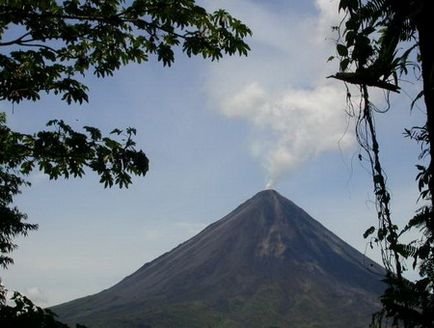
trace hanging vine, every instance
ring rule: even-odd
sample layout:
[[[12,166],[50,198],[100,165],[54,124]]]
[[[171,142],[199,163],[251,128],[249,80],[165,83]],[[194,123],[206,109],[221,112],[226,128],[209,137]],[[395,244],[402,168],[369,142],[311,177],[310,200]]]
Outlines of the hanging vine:
[[[330,77],[346,82],[348,105],[354,109],[348,84],[357,85],[360,98],[356,113],[356,135],[359,144],[366,154],[372,177],[378,223],[377,227],[371,226],[364,234],[364,238],[371,237],[380,247],[383,263],[385,267],[387,288],[381,298],[383,308],[373,316],[371,327],[391,326],[434,328],[434,230],[433,207],[434,181],[432,177],[434,169],[434,49],[428,32],[434,29],[431,11],[427,0],[340,0],[339,9],[345,11],[345,18],[336,29],[339,33],[337,52],[340,63],[340,71]],[[425,166],[419,163],[416,166],[419,172],[416,178],[422,206],[401,230],[395,223],[391,215],[390,203],[391,197],[386,184],[386,177],[380,160],[380,145],[377,136],[374,117],[377,112],[385,113],[389,110],[388,93],[399,93],[401,89],[399,82],[401,77],[408,74],[410,67],[421,71],[422,89],[411,105],[423,97],[426,108],[426,124],[422,127],[415,127],[405,130],[405,135],[420,144],[421,152],[418,161],[429,157],[429,165]],[[368,89],[373,87],[380,88],[386,91],[388,107],[383,111],[378,110],[371,100]],[[403,274],[406,269],[405,260],[412,258],[413,268],[418,270],[421,279],[412,282],[404,278]],[[402,234],[414,228],[420,229],[420,239],[408,243],[402,242]]]

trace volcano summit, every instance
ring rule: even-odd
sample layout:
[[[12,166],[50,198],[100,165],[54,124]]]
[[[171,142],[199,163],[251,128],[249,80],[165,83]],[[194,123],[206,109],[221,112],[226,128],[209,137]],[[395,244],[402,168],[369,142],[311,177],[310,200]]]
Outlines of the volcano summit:
[[[385,274],[383,269],[333,234],[292,202],[273,190],[265,190],[257,194],[223,218],[207,227],[197,235],[142,267],[112,287],[99,293],[56,306],[52,309],[64,322],[85,324],[90,327],[149,328],[272,328],[294,328],[315,327],[328,328],[367,327],[372,313],[379,307],[378,296],[382,294],[384,286],[381,280]]]

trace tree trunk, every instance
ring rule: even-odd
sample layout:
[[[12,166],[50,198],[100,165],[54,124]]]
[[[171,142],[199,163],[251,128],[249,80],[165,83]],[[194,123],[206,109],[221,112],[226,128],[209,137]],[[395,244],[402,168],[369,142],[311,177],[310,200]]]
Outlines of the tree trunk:
[[[428,169],[428,175],[429,179],[428,184],[431,200],[431,208],[426,223],[428,242],[430,249],[430,253],[425,260],[432,263],[428,263],[429,267],[433,265],[434,251],[433,247],[434,229],[434,137],[434,43],[432,39],[432,30],[434,30],[434,25],[433,12],[429,7],[428,2],[433,0],[421,0],[421,11],[416,18],[416,24],[419,35],[419,46],[422,71],[424,99],[426,107],[427,123],[427,129],[429,141],[430,163]],[[434,319],[433,318],[433,298],[432,289],[430,290],[422,303],[423,311],[423,327],[432,327]],[[434,275],[432,269],[425,273],[431,284],[434,283]]]
[[[416,23],[419,36],[419,47],[421,60],[424,98],[426,107],[427,121],[427,130],[429,138],[430,162],[428,172],[430,178],[428,187],[431,195],[431,204],[434,210],[434,128],[434,43],[432,37],[432,32],[434,29],[434,21],[432,11],[428,7],[428,1],[422,0],[421,12],[418,15]],[[434,221],[431,215],[428,228],[432,234],[434,231]]]

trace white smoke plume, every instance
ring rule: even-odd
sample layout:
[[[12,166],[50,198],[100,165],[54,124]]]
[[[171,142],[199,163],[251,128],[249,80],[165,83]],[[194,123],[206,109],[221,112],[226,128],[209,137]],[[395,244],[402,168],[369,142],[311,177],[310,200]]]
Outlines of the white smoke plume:
[[[268,180],[266,188],[272,188],[275,183],[285,172],[293,169],[310,159],[323,152],[351,146],[353,138],[349,133],[345,133],[347,125],[347,117],[339,100],[344,100],[345,95],[342,89],[331,86],[320,86],[311,90],[295,89],[289,88],[276,94],[267,90],[256,81],[246,86],[223,103],[222,110],[226,117],[242,119],[250,123],[258,131],[257,136],[252,144],[252,149],[255,156],[261,159],[268,173]]]
[[[219,111],[228,118],[240,119],[248,123],[254,131],[251,146],[254,156],[259,158],[267,173],[267,188],[271,188],[282,175],[324,152],[348,148],[353,143],[352,129],[348,129],[348,119],[345,112],[345,91],[342,85],[326,79],[336,68],[333,64],[327,65],[326,60],[334,51],[335,42],[331,38],[331,26],[338,23],[337,2],[328,0],[315,0],[316,12],[310,14],[293,12],[282,13],[252,1],[243,1],[245,17],[240,17],[253,29],[252,52],[245,60],[233,59],[227,60],[211,71],[210,82],[210,95],[217,105]]]
[[[46,305],[48,301],[48,300],[47,296],[44,291],[43,291],[38,287],[33,287],[26,289],[26,290],[24,294],[26,296],[30,299],[36,304],[40,306]]]

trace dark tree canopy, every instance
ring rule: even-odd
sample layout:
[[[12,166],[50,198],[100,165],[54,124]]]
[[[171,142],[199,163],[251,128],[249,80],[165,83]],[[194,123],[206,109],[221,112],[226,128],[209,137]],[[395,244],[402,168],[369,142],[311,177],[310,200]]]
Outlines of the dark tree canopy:
[[[0,8],[0,100],[18,102],[24,99],[38,100],[42,91],[58,94],[69,103],[87,101],[87,87],[77,79],[77,75],[84,75],[90,71],[98,77],[110,75],[121,66],[131,62],[142,63],[154,56],[165,65],[171,65],[174,60],[174,47],[179,45],[188,56],[199,55],[213,60],[221,58],[225,54],[232,55],[236,53],[246,55],[249,49],[243,39],[251,33],[246,26],[223,10],[209,13],[203,8],[196,5],[194,0],[67,0],[63,2],[52,0],[18,1],[4,1]]]
[[[358,106],[353,106],[350,89],[347,88],[348,101],[357,119],[357,137],[361,146],[366,152],[371,168],[377,210],[378,226],[369,228],[364,235],[380,245],[384,264],[388,272],[386,280],[389,286],[382,298],[383,310],[374,316],[373,326],[382,326],[389,321],[394,325],[398,323],[404,327],[434,327],[434,177],[434,43],[432,37],[434,26],[432,0],[340,0],[339,7],[346,15],[341,25],[335,28],[341,33],[337,46],[337,52],[340,62],[340,71],[331,77],[359,86],[361,101]],[[388,190],[380,156],[380,143],[377,137],[374,116],[380,110],[371,102],[369,87],[378,87],[388,92],[400,92],[402,86],[401,79],[410,73],[420,81],[421,89],[411,105],[420,100],[424,100],[426,121],[423,126],[405,129],[405,135],[420,144],[421,152],[415,164],[419,172],[416,177],[419,193],[420,207],[415,216],[409,220],[406,226],[400,228],[395,224],[390,207],[391,194]],[[403,277],[407,259],[411,260],[413,268],[417,270],[421,277],[413,283]],[[409,243],[402,241],[402,237],[409,229],[418,230],[419,238]]]
[[[63,121],[52,120],[46,125],[55,129],[40,131],[33,135],[18,133],[8,128],[3,115],[0,119],[0,146],[1,150],[0,165],[0,213],[1,217],[0,226],[0,266],[5,267],[13,261],[8,255],[16,246],[13,242],[13,238],[19,234],[25,235],[31,230],[37,229],[37,225],[26,223],[26,215],[13,206],[13,197],[21,192],[21,186],[29,186],[24,177],[36,168],[48,175],[50,179],[77,177],[83,177],[86,167],[97,173],[100,177],[100,181],[106,188],[117,184],[120,188],[127,187],[132,182],[131,175],[144,176],[148,170],[148,160],[143,151],[135,149],[135,143],[131,137],[137,132],[129,127],[125,132],[117,129],[110,133],[122,139],[118,141],[107,137],[103,137],[100,131],[96,128],[84,126],[84,133],[76,132]]]
[[[48,309],[44,309],[34,304],[31,300],[17,292],[16,291],[12,297],[13,305],[3,304],[0,299],[0,322],[4,328],[15,327],[38,328],[68,328],[71,327],[57,320],[55,314]],[[86,328],[85,326],[77,324],[75,328]],[[1,285],[0,288],[0,296],[6,292],[1,290]]]
[[[224,55],[247,55],[249,48],[244,39],[252,33],[246,26],[222,9],[209,14],[204,8],[196,5],[194,0],[67,0],[63,1],[47,0],[11,0],[0,2],[0,100],[15,103],[25,100],[38,101],[43,93],[58,95],[67,103],[88,101],[88,87],[83,83],[85,75],[90,73],[103,78],[111,75],[122,66],[132,62],[139,63],[146,62],[153,56],[165,66],[170,66],[174,61],[174,47],[180,47],[187,56],[199,55],[216,61]],[[104,137],[99,129],[87,126],[80,132],[75,131],[65,122],[58,120],[48,121],[47,130],[29,134],[12,131],[7,125],[5,113],[0,113],[0,267],[5,268],[14,261],[9,255],[16,246],[12,240],[19,235],[26,235],[29,231],[37,229],[37,224],[26,223],[27,215],[14,206],[14,197],[31,184],[25,179],[35,168],[48,175],[50,179],[82,177],[87,169],[97,173],[104,187],[128,187],[132,180],[132,175],[143,176],[148,171],[149,161],[142,150],[137,150],[133,137],[136,133],[135,129],[113,130],[108,137]],[[54,314],[33,304],[28,298],[16,292],[13,298],[14,306],[6,304],[6,292],[0,282],[0,322],[2,327],[69,327],[55,319]]]
[[[88,88],[84,83],[86,74],[93,74],[102,78],[111,75],[122,66],[132,62],[139,63],[145,62],[154,57],[164,65],[170,66],[174,61],[174,47],[180,47],[187,56],[199,55],[216,61],[224,55],[246,55],[249,48],[244,39],[252,33],[246,26],[223,10],[210,13],[190,0],[37,0],[31,1],[11,0],[0,2],[0,100],[15,103],[25,100],[38,101],[43,93],[52,93],[68,103],[88,101]],[[25,235],[38,226],[26,222],[27,216],[13,205],[14,197],[21,192],[23,187],[30,186],[25,177],[35,169],[41,170],[52,179],[74,177],[81,177],[88,168],[97,173],[105,187],[113,186],[128,187],[132,175],[145,175],[148,169],[148,159],[142,150],[137,150],[133,137],[137,131],[131,128],[113,130],[110,137],[104,137],[98,128],[85,126],[82,132],[74,131],[65,121],[49,121],[47,130],[28,135],[13,131],[7,126],[6,117],[2,113],[0,121],[0,266],[5,268],[13,261],[8,255],[16,246],[12,239],[20,234]]]

